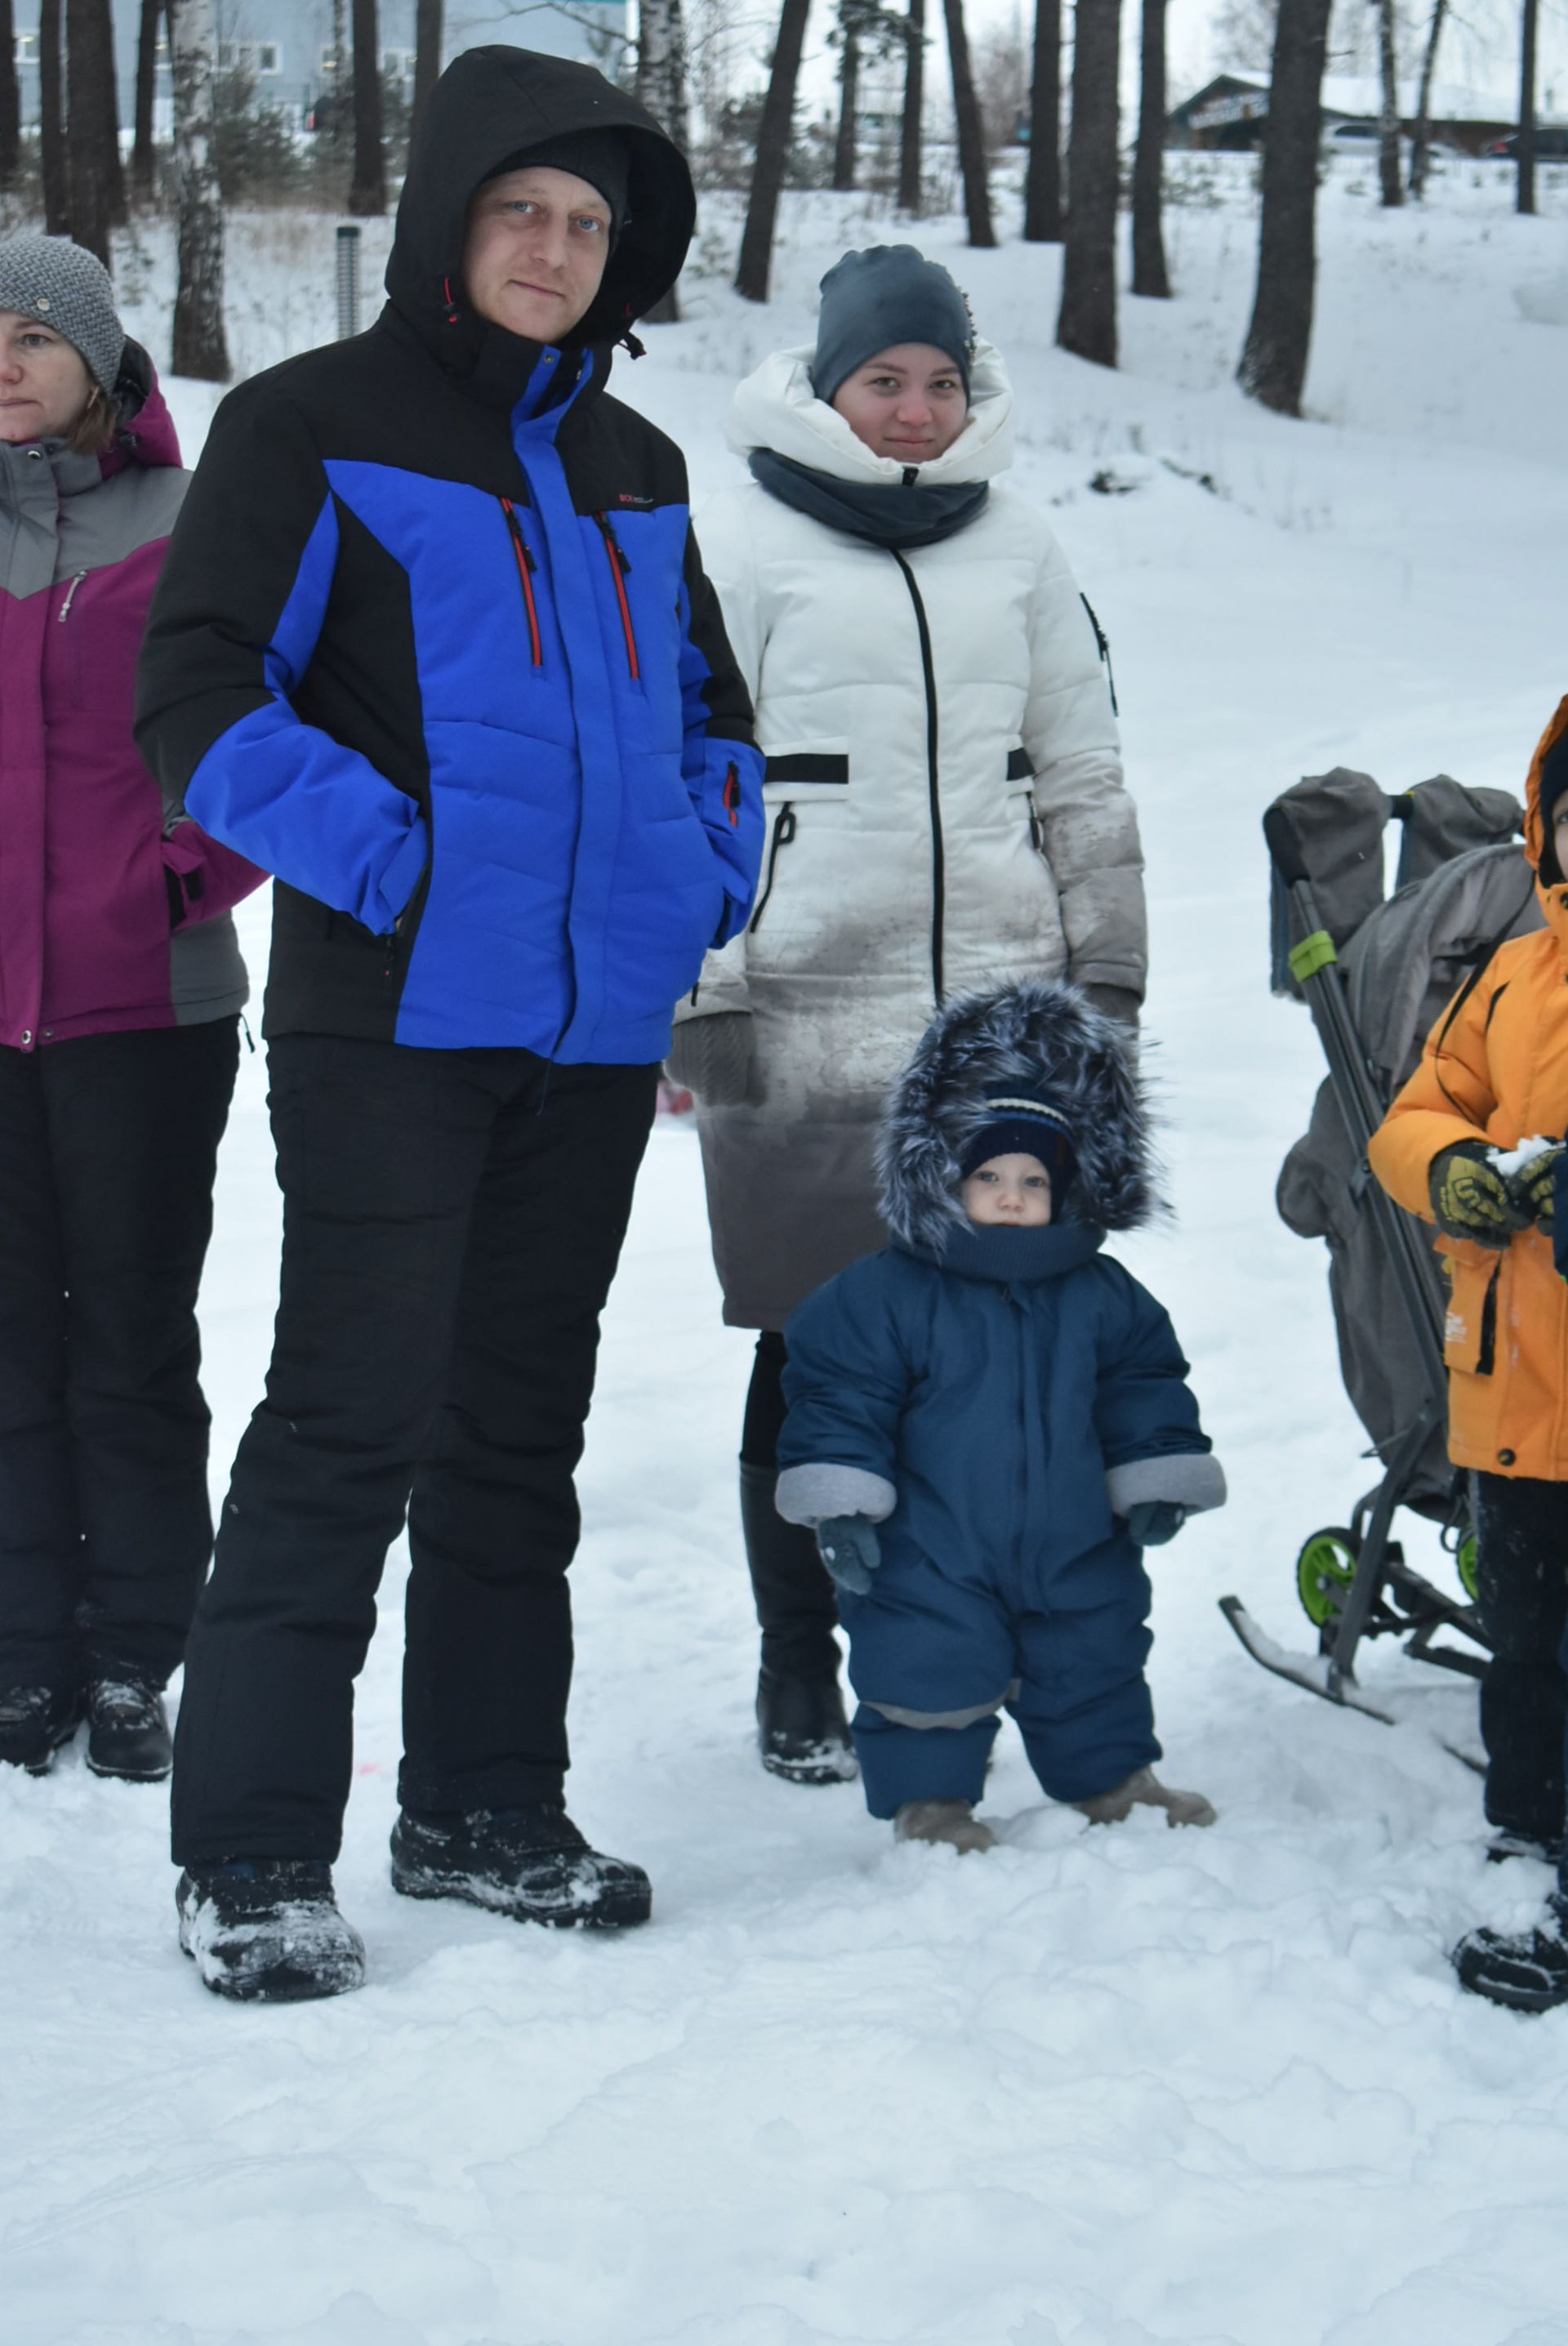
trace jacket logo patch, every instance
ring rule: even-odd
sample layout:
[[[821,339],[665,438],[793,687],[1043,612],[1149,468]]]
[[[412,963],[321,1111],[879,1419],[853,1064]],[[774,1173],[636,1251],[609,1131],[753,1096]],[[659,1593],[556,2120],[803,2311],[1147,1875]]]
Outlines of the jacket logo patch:
[[[616,504],[622,508],[647,511],[654,510],[656,500],[651,495],[623,492],[618,494]]]

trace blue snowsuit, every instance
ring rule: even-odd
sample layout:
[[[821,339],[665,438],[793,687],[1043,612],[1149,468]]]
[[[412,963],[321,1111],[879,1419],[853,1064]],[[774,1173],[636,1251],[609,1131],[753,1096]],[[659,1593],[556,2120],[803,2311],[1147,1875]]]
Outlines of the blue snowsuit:
[[[1123,1515],[1142,1499],[1166,1499],[1191,1508],[1218,1504],[1224,1491],[1167,1313],[1119,1264],[1102,1256],[1102,1229],[1066,1222],[1027,1230],[968,1226],[954,1231],[940,1254],[899,1241],[827,1282],[789,1321],[779,1508],[798,1522],[858,1513],[878,1521],[882,1558],[869,1596],[840,1595],[859,1708],[852,1727],[871,1813],[888,1818],[911,1800],[978,1800],[1003,1707],[1017,1719],[1034,1774],[1049,1796],[1069,1801],[1102,1793],[1159,1757],[1147,1682],[1149,1583]]]

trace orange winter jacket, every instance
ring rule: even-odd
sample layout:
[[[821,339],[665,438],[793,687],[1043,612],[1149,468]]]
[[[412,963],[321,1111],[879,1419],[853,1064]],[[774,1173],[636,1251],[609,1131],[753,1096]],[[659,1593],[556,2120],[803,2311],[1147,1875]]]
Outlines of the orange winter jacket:
[[[1544,839],[1539,796],[1541,761],[1568,729],[1568,699],[1563,700],[1536,750],[1526,788],[1526,847],[1547,926],[1502,945],[1455,1015],[1446,1010],[1428,1038],[1420,1064],[1399,1094],[1369,1146],[1370,1167],[1398,1203],[1431,1222],[1429,1180],[1432,1162],[1446,1148],[1481,1135],[1505,1151],[1534,1135],[1561,1140],[1568,1130],[1568,885],[1540,877]],[[1568,1481],[1568,1283],[1555,1272],[1550,1238],[1534,1226],[1516,1235],[1503,1253],[1465,1241],[1439,1240],[1451,1289],[1444,1352],[1450,1372],[1449,1451],[1456,1464],[1502,1475]]]

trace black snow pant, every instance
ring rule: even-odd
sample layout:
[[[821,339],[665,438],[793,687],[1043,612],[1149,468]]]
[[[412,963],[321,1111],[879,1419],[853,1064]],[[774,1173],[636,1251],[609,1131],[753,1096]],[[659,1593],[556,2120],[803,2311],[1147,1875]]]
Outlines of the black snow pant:
[[[838,1622],[836,1593],[810,1531],[780,1518],[773,1503],[778,1475],[778,1444],[787,1413],[781,1381],[788,1357],[784,1336],[778,1331],[764,1331],[759,1335],[745,1409],[740,1457],[742,1527],[761,1638],[762,1667],[781,1679],[836,1675],[840,1657],[833,1633]]]
[[[160,1688],[179,1661],[212,1543],[207,1474],[209,1417],[200,1387],[196,1301],[211,1228],[215,1165],[236,1079],[239,1020],[233,1015],[200,1025],[117,1033],[63,1041],[27,1054],[0,1049],[0,1688],[66,1690],[87,1679],[127,1678]]]
[[[406,1600],[402,1805],[422,1814],[452,1815],[559,1798],[568,1758],[565,1722],[573,1655],[566,1573],[580,1530],[574,1481],[594,1380],[600,1313],[616,1266],[655,1107],[658,1066],[554,1066],[523,1049],[433,1050],[350,1038],[291,1035],[270,1044],[270,1108],[285,1210],[280,1300],[266,1392],[242,1440],[188,1654],[173,1783],[173,1857],[188,1868],[263,1855],[330,1860],[337,1854],[351,1772],[352,1688],[368,1649],[386,1552],[408,1515],[412,1565]]]
[[[1481,1694],[1481,1726],[1488,1759],[1485,1803],[1488,1820],[1500,1829],[1553,1844],[1563,1837],[1565,1807],[1565,1736],[1568,1732],[1568,1484],[1476,1473],[1471,1479],[1481,1616],[1494,1649]]]

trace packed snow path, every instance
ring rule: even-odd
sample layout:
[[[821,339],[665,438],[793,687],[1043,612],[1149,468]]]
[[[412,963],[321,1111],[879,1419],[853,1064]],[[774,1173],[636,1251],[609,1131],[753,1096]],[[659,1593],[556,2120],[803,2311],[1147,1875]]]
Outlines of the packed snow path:
[[[1400,1688],[1432,1723],[1390,1730],[1278,1685],[1245,1658],[1214,1606],[1232,1588],[1284,1642],[1304,1643],[1290,1565],[1305,1532],[1342,1519],[1368,1474],[1337,1373],[1321,1258],[1274,1219],[1271,1186],[1322,1069],[1305,1015],[1268,997],[1261,806],[1298,775],[1347,762],[1399,787],[1436,770],[1512,788],[1563,684],[1563,217],[1512,220],[1506,172],[1451,172],[1428,215],[1378,216],[1369,183],[1329,188],[1313,423],[1287,425],[1246,408],[1227,384],[1250,291],[1253,223],[1241,169],[1171,221],[1176,303],[1125,305],[1125,372],[1106,377],[1051,352],[1058,256],[1016,246],[953,261],[1019,384],[1022,484],[1044,501],[1109,632],[1149,859],[1156,1037],[1178,1224],[1124,1251],[1173,1310],[1234,1496],[1158,1556],[1155,1684],[1170,1779],[1214,1796],[1217,1830],[1174,1834],[1153,1816],[1100,1833],[1041,1800],[1008,1729],[986,1805],[1008,1838],[984,1860],[891,1845],[852,1787],[802,1791],[762,1776],[749,1743],[754,1647],[732,1481],[748,1341],[719,1327],[692,1134],[657,1131],[608,1322],[585,1470],[571,1802],[585,1829],[653,1873],[655,1923],[618,1943],[529,1931],[390,1892],[402,1576],[395,1557],[357,1713],[358,1774],[338,1882],[371,1953],[368,1989],[329,2006],[237,2011],[205,1996],[176,1951],[162,1794],[90,1779],[77,1751],[46,1781],[0,1780],[0,2341],[10,2346],[1563,2346],[1567,2338],[1568,2017],[1524,2022],[1459,1996],[1443,1950],[1472,1920],[1523,1920],[1546,1885],[1539,1867],[1486,1868],[1477,1783],[1437,1742],[1470,1728],[1468,1689],[1373,1651],[1369,1681]],[[725,476],[719,423],[733,372],[772,342],[803,339],[815,278],[843,244],[901,232],[863,204],[792,199],[779,300],[759,313],[699,277],[690,320],[616,379],[689,448],[699,489]],[[277,1216],[260,1056],[244,1062],[204,1303],[217,1484],[260,1384],[274,1297]],[[242,222],[234,267],[237,340],[250,367],[328,329],[330,231],[317,229],[318,310],[300,314],[299,227]],[[137,321],[161,342],[165,263],[154,252]],[[208,395],[175,387],[188,437],[198,439]]]

